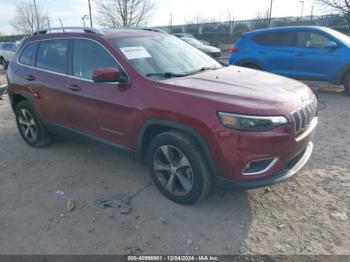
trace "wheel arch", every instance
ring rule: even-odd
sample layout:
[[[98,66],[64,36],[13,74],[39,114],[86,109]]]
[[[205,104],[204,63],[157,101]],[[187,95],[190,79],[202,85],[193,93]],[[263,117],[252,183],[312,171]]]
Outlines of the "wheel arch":
[[[187,125],[167,120],[157,119],[151,119],[144,122],[139,135],[137,147],[137,158],[142,161],[145,159],[146,153],[148,146],[152,139],[152,138],[161,133],[165,132],[169,130],[177,130],[185,133],[189,135],[194,138],[197,143],[202,151],[207,161],[210,171],[216,178],[217,174],[217,170],[212,157],[208,146],[205,140],[201,134],[195,129]]]
[[[37,108],[31,96],[22,92],[18,93],[16,93],[9,91],[9,97],[11,105],[13,112],[15,112],[17,105],[22,101],[27,101],[32,105],[34,110],[35,110],[39,117],[40,115],[40,113]]]
[[[339,73],[335,81],[335,84],[344,84],[344,81],[346,77],[350,72],[350,63],[344,66],[343,67]]]

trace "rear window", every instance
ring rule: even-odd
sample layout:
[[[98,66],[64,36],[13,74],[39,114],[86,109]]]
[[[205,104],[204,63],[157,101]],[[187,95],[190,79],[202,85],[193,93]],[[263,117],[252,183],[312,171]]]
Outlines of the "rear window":
[[[294,32],[272,32],[274,33],[270,33],[260,34],[253,37],[253,41],[261,45],[274,46],[295,46],[296,44],[296,33]]]
[[[67,60],[68,46],[69,40],[65,40],[59,39],[61,40],[47,40],[40,43],[37,53],[36,67],[42,69],[54,72],[63,73],[67,73]]]
[[[22,52],[21,56],[20,54],[19,62],[25,65],[34,65],[34,57],[35,53],[38,43],[31,43],[27,45],[26,46]]]

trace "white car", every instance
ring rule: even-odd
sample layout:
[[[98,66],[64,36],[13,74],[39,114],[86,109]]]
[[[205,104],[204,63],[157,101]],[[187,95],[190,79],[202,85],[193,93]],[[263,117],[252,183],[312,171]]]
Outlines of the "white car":
[[[15,43],[11,42],[5,42],[0,44],[0,64],[1,64],[6,68],[8,64],[8,63],[15,52],[17,48],[17,46]]]

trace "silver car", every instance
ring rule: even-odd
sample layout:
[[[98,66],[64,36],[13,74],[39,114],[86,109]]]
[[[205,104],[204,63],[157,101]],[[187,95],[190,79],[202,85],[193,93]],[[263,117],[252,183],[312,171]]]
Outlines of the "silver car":
[[[17,45],[13,42],[4,42],[0,44],[0,64],[4,66],[6,70],[6,68],[11,58],[15,52],[17,48]]]

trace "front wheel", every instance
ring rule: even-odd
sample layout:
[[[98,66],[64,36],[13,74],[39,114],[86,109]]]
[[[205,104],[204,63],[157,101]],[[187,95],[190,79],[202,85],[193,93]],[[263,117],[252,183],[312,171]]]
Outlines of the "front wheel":
[[[207,197],[211,192],[213,181],[207,165],[206,159],[197,144],[189,135],[176,131],[169,131],[156,136],[152,141],[148,150],[148,165],[151,172],[152,179],[159,190],[169,199],[175,202],[188,205],[199,201]]]

